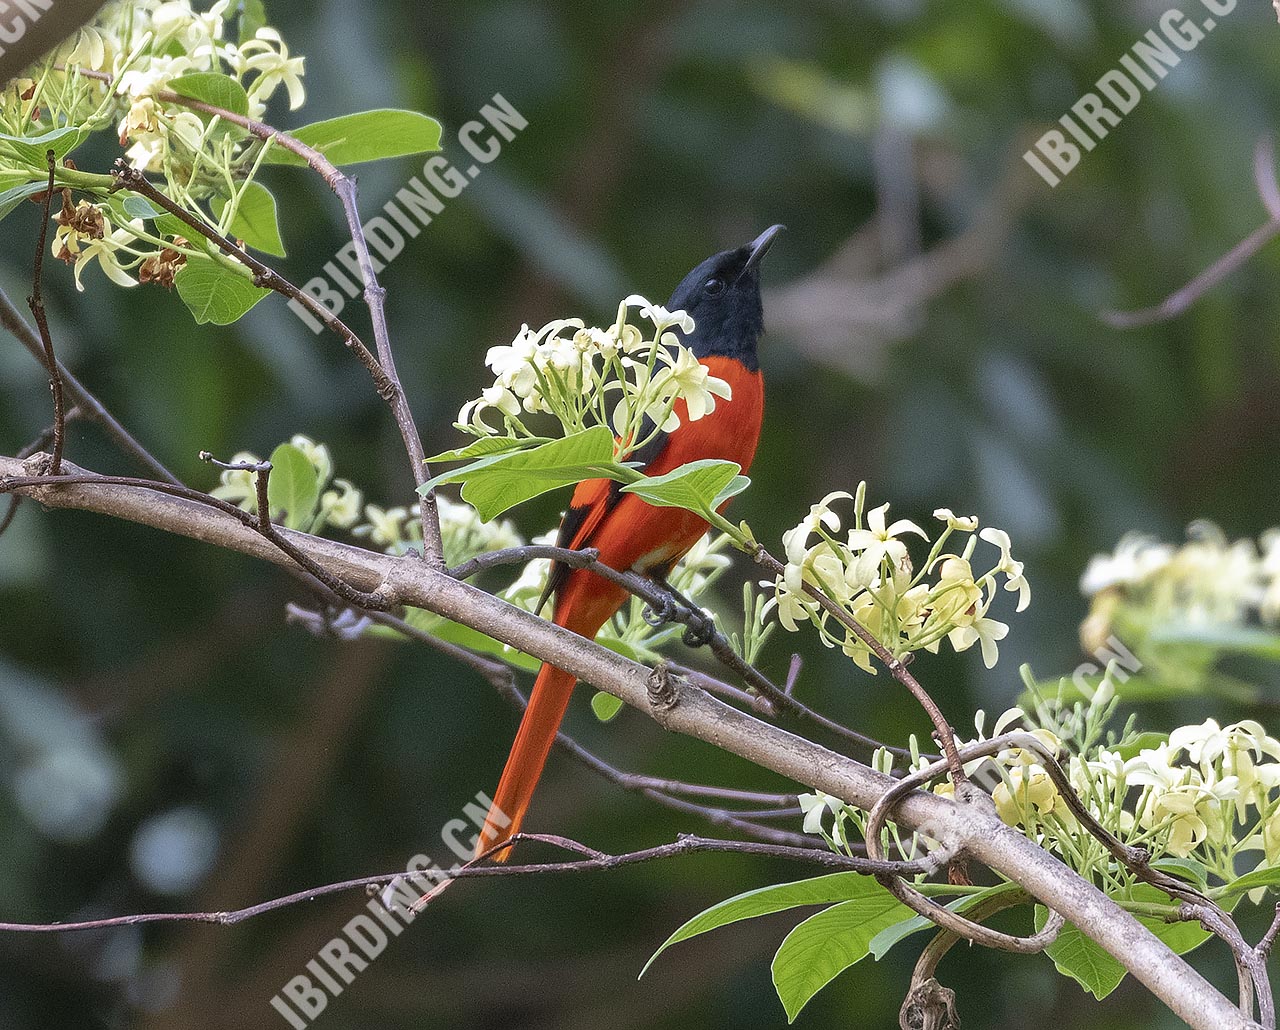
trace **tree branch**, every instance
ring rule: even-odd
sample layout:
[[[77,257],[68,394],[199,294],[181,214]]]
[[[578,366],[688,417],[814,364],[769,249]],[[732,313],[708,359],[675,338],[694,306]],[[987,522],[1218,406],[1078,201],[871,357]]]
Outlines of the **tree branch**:
[[[321,176],[341,202],[365,286],[364,299],[369,309],[378,357],[379,370],[375,377],[380,393],[390,405],[404,444],[415,485],[422,486],[430,478],[420,434],[397,373],[385,315],[385,290],[378,282],[358,209],[356,183],[328,160],[323,154],[287,133],[234,112],[167,90],[160,90],[155,93],[157,100],[186,107],[239,126],[261,141],[278,145],[300,157]],[[444,565],[443,546],[434,491],[421,498],[420,509],[425,554],[430,563],[439,567]],[[327,308],[308,294],[299,291],[292,298],[303,304],[326,325],[338,321]],[[79,74],[110,84],[114,81],[110,74],[86,69],[75,69]]]
[[[363,591],[383,590],[405,602],[466,625],[549,662],[649,715],[666,729],[691,736],[869,811],[895,782],[861,764],[729,706],[692,686],[658,673],[457,580],[425,562],[408,561],[279,528],[278,533],[300,554]],[[901,800],[894,819],[908,829],[924,828],[947,849],[962,850],[1019,885],[1092,938],[1186,1022],[1198,1030],[1251,1028],[1257,1025],[1122,907],[1026,837],[1002,823],[989,805],[953,801],[920,791]],[[167,496],[143,487],[48,478],[16,488],[47,506],[99,512],[281,564],[293,561],[279,547],[228,513],[181,497]],[[5,489],[5,477],[24,477],[33,470],[14,458],[0,457],[0,491]]]
[[[120,450],[133,458],[153,475],[174,485],[180,485],[180,480],[160,461],[149,452],[63,364],[57,362],[56,370],[67,394],[86,417],[99,424]],[[13,335],[48,372],[43,343],[9,298],[0,289],[0,325]]]

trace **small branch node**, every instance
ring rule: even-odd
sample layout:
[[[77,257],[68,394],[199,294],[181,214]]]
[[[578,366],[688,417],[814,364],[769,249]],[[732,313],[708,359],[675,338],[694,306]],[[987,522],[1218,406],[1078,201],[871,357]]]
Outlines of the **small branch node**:
[[[657,713],[664,713],[674,709],[679,702],[679,679],[671,670],[667,663],[663,662],[656,666],[648,677],[647,692],[650,705]]]
[[[943,986],[933,977],[911,987],[900,1011],[899,1024],[902,1030],[959,1030],[960,1022],[955,1005],[955,992],[951,989]]]

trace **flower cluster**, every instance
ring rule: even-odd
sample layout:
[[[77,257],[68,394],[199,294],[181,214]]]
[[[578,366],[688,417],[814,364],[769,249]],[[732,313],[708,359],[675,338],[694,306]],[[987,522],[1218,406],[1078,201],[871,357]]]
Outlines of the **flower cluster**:
[[[509,520],[483,522],[474,508],[463,502],[456,502],[438,493],[436,499],[446,563],[453,566],[486,552],[520,546],[524,541]],[[355,536],[368,538],[371,543],[391,554],[403,554],[412,549],[420,548],[422,541],[421,511],[419,505],[384,508],[370,504],[365,507],[364,519],[352,529]]]
[[[521,420],[525,414],[547,413],[557,418],[566,434],[577,433],[595,424],[610,427],[617,438],[616,458],[622,460],[662,431],[670,432],[686,420],[694,422],[714,410],[717,398],[730,399],[730,385],[712,375],[680,341],[679,333],[691,333],[695,323],[685,312],[671,312],[634,294],[620,304],[615,322],[606,329],[588,326],[580,319],[558,319],[535,331],[525,325],[510,345],[490,348],[485,361],[495,375],[494,384],[460,410],[457,427],[475,436],[533,437]],[[630,323],[631,308],[637,308],[643,324]]]
[[[783,627],[794,633],[804,621],[816,626],[825,645],[839,647],[861,667],[874,673],[870,649],[858,636],[830,616],[806,588],[819,589],[852,615],[898,659],[919,649],[936,653],[944,639],[957,652],[979,644],[985,664],[992,668],[998,657],[998,641],[1006,636],[1009,626],[988,616],[1001,578],[1005,590],[1017,593],[1019,612],[1031,601],[1022,563],[1012,557],[1008,534],[992,527],[979,530],[977,517],[961,517],[944,508],[934,512],[942,526],[923,564],[916,570],[904,537],[917,536],[929,544],[927,532],[909,520],[888,521],[888,503],[865,512],[865,483],[860,484],[855,496],[843,491],[831,493],[812,506],[804,521],[783,535],[786,570],[771,583],[770,607]],[[976,576],[971,562],[979,539],[995,547],[998,553],[988,570]],[[842,517],[833,506],[840,501],[852,501],[852,525],[842,534]],[[958,553],[944,550],[954,534],[968,536]]]
[[[277,29],[252,23],[250,14],[240,13],[238,41],[228,39],[228,21],[237,14],[229,0],[218,0],[206,11],[196,11],[189,0],[134,0],[109,5],[92,25],[86,27],[54,55],[55,65],[66,69],[65,75],[76,75],[74,69],[111,77],[111,90],[102,90],[114,101],[101,110],[116,114],[121,145],[128,146],[127,159],[139,170],[160,171],[176,150],[189,160],[198,156],[206,145],[219,144],[230,137],[212,132],[195,112],[165,100],[173,80],[194,73],[216,73],[230,76],[244,87],[249,118],[261,119],[273,94],[283,85],[294,110],[306,99],[302,83],[304,58],[292,56]]]
[[[21,78],[0,89],[0,179],[34,185],[47,177],[43,146],[17,145],[10,141],[36,138],[56,142],[59,154],[98,130],[113,130],[134,169],[163,175],[163,192],[184,208],[211,221],[224,233],[230,233],[257,172],[270,147],[236,126],[177,102],[176,90],[200,98],[208,92],[218,104],[261,119],[272,96],[283,88],[293,108],[303,103],[303,58],[291,55],[278,31],[254,19],[261,5],[234,5],[228,0],[218,0],[206,11],[195,10],[189,0],[131,0],[107,4],[96,19]],[[109,177],[79,172],[69,159],[58,162],[63,199],[52,244],[53,255],[73,266],[78,289],[84,267],[96,262],[118,286],[152,282],[169,287],[189,257],[208,257],[203,240],[193,244],[173,230],[181,228],[138,199],[111,193]],[[97,197],[72,203],[72,187]],[[195,86],[178,81],[188,76],[203,76]]]
[[[306,523],[303,527],[316,534],[326,526],[350,530],[359,520],[363,498],[360,490],[347,480],[333,477],[333,461],[328,447],[298,433],[288,442],[301,453],[315,472],[318,499],[312,513],[294,513]],[[255,473],[247,468],[231,468],[221,472],[219,485],[210,492],[212,496],[236,505],[246,511],[257,513],[257,491]],[[251,452],[242,451],[235,454],[229,464],[237,466],[253,466],[261,463],[261,459]]]
[[[1081,590],[1092,599],[1091,610],[1080,632],[1088,649],[1118,629],[1126,639],[1138,642],[1154,628],[1238,627],[1253,624],[1280,626],[1280,529],[1267,530],[1258,540],[1229,541],[1218,527],[1202,520],[1189,526],[1187,541],[1178,547],[1143,535],[1126,535],[1111,554],[1094,556],[1081,578]]]
[[[1078,799],[1095,820],[1127,844],[1148,850],[1153,860],[1176,859],[1206,888],[1215,877],[1223,890],[1243,873],[1239,857],[1254,850],[1263,853],[1257,869],[1280,865],[1280,742],[1253,720],[1222,726],[1213,720],[1181,727],[1167,735],[1137,734],[1130,723],[1119,737],[1105,731],[1118,703],[1105,684],[1088,706],[1038,699],[1033,718],[1018,707],[1005,712],[992,727],[991,738],[1015,729],[1028,730],[1059,760]],[[1130,874],[1117,867],[1107,849],[1083,827],[1058,789],[1037,752],[1014,747],[966,764],[966,774],[990,790],[1001,819],[1059,856],[1080,873],[1105,885],[1124,885]],[[805,832],[821,834],[833,848],[847,853],[866,827],[865,814],[821,792],[801,796]],[[928,841],[887,826],[885,840],[913,857],[928,849]],[[977,713],[975,741],[956,741],[959,746],[987,739],[983,712]],[[873,762],[883,773],[892,771],[893,757],[881,750]],[[950,796],[954,787],[947,780],[934,786],[935,793]],[[928,761],[920,757],[909,764],[914,771]]]

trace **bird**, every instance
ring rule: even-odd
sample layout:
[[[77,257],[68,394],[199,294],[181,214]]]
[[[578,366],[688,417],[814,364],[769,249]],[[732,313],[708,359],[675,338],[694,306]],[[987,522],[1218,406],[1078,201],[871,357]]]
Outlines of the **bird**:
[[[696,459],[717,459],[736,462],[745,474],[754,459],[763,419],[764,387],[757,351],[763,328],[760,263],[784,228],[775,224],[747,244],[715,254],[692,269],[672,292],[667,309],[686,312],[695,321],[692,332],[676,334],[710,374],[729,383],[731,396],[697,421],[689,421],[683,399],[675,405],[680,425],[670,433],[660,433],[630,456],[648,476],[662,475]],[[698,514],[681,508],[650,506],[637,495],[621,492],[621,483],[606,479],[589,479],[578,484],[558,530],[557,546],[572,549],[595,548],[600,563],[620,571],[636,571],[663,584],[670,571],[710,528]],[[519,832],[576,684],[575,676],[544,662],[541,667],[478,840],[476,854],[483,855]],[[562,563],[553,563],[544,596],[553,595],[553,622],[591,640],[629,598],[626,589],[585,569],[572,570]],[[506,861],[512,850],[507,848],[492,853],[494,861]]]

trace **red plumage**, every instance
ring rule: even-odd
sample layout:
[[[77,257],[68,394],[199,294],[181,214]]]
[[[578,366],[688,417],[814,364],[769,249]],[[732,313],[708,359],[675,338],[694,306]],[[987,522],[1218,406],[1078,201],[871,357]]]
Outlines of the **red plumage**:
[[[568,518],[579,521],[566,547],[598,549],[601,562],[615,569],[646,573],[669,567],[682,558],[709,529],[705,519],[684,509],[651,506],[635,495],[616,493],[609,480],[586,480],[575,489]],[[718,400],[714,411],[695,422],[689,422],[683,400],[674,409],[682,421],[644,471],[659,476],[691,461],[711,458],[737,462],[745,473],[754,458],[763,416],[763,381],[759,370],[749,370],[737,357],[714,356],[699,359],[711,375],[727,381],[731,388],[731,400]],[[540,671],[493,800],[477,851],[483,851],[518,833],[569,702],[575,682],[574,676],[545,663]],[[553,622],[591,639],[628,598],[626,590],[585,570],[570,571],[557,586]],[[508,849],[495,856],[500,861],[510,855]]]

